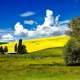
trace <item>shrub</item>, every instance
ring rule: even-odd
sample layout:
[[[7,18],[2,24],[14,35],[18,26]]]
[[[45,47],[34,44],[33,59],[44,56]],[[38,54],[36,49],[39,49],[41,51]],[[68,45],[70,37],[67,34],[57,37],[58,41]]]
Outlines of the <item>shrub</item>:
[[[70,22],[70,24],[69,25],[72,30],[72,32],[70,32],[71,39],[70,39],[64,49],[64,58],[66,65],[74,65],[78,64],[79,66],[80,62],[80,18],[79,17],[74,19]]]
[[[6,45],[4,48],[4,52],[8,52],[8,47]]]
[[[1,49],[1,45],[0,48],[0,53],[2,50]]]
[[[27,53],[26,48],[26,46],[24,45],[22,45],[22,49],[21,54],[23,54]]]
[[[70,40],[65,47],[64,52],[65,53],[64,56],[65,61],[66,65],[75,65],[80,63],[80,45],[79,47],[76,43],[76,41],[72,40]]]
[[[15,47],[17,47],[17,49],[16,49],[18,54],[23,54],[27,53],[26,46],[24,45],[22,45],[22,39],[20,39],[18,44],[18,48],[15,44]]]
[[[2,45],[0,48],[1,55],[2,54],[4,54],[4,50]]]

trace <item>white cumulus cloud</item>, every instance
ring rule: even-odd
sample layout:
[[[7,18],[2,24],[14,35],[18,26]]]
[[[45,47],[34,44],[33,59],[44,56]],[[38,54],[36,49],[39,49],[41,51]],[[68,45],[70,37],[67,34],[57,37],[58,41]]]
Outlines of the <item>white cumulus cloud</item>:
[[[60,21],[60,24],[67,24],[71,21],[69,20],[63,20],[65,21]]]
[[[24,24],[29,24],[30,25],[37,24],[37,22],[33,20],[24,20]]]
[[[46,16],[44,17],[44,21],[42,25],[37,25],[36,29],[34,30],[29,30],[24,28],[22,24],[19,23],[21,22],[16,23],[15,28],[15,33],[14,31],[15,35],[19,36],[23,36],[26,35],[26,37],[31,38],[45,37],[57,35],[61,35],[65,33],[65,31],[69,30],[68,25],[68,23],[71,21],[68,20],[60,21],[60,14],[55,17],[52,10],[47,9],[46,12]],[[24,23],[26,24],[30,24],[31,25],[35,23],[35,21],[31,20],[25,20]]]
[[[45,20],[43,24],[45,26],[53,25],[54,23],[54,19],[53,12],[52,11],[48,9],[47,11],[46,9],[46,15]]]
[[[29,12],[25,12],[20,15],[22,17],[26,17],[30,16],[35,15],[35,13],[31,11],[27,11]]]
[[[37,35],[36,31],[28,31],[28,37],[32,38],[37,37]]]
[[[28,31],[28,30],[24,28],[22,24],[19,22],[17,22],[14,27],[15,27],[15,31],[14,34],[18,36],[22,36],[27,35]]]
[[[7,33],[9,34],[5,34],[1,36],[1,40],[5,42],[15,41],[14,40],[14,38],[11,34]]]
[[[7,30],[8,31],[6,32],[6,30],[2,30],[0,28],[0,40],[7,42],[12,41],[14,41],[14,39],[19,40],[17,39],[23,38],[24,39],[28,39],[29,38],[30,39],[42,37],[45,37],[57,35],[61,35],[70,30],[69,26],[68,28],[68,23],[71,21],[69,20],[60,21],[60,14],[55,17],[53,11],[48,9],[46,11],[46,16],[44,18],[44,22],[40,25],[38,25],[37,22],[31,19],[32,20],[26,20],[25,19],[24,24],[34,25],[32,24],[37,24],[36,28],[35,30],[29,30],[25,28],[24,27],[20,22],[17,22],[14,27],[14,32],[13,30],[11,31],[12,30]],[[23,13],[19,16],[23,17],[26,17],[31,16],[35,14],[34,12],[26,12],[24,13]],[[5,35],[2,34],[5,33],[7,34],[3,34]]]
[[[59,19],[60,15],[59,15],[55,18],[53,14],[53,11],[48,9],[47,11],[46,9],[46,17],[44,19],[44,23],[42,25],[38,25],[36,30],[39,35],[42,36],[46,36],[57,35],[58,33],[61,34],[62,32],[62,31],[61,27],[59,23]],[[56,34],[55,35],[55,33],[56,33]]]

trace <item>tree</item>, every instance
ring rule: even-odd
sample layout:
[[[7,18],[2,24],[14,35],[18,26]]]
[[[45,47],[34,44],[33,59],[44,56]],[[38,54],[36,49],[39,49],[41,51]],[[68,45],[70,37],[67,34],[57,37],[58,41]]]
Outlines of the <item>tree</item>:
[[[8,52],[8,47],[6,45],[4,48],[4,52]]]
[[[0,47],[0,53],[1,51],[1,45]]]
[[[64,49],[64,58],[66,65],[73,65],[80,64],[80,17],[73,19],[70,23],[69,25],[71,29],[71,30],[70,34],[71,38],[68,42]]]
[[[73,19],[70,23],[69,25],[72,30],[72,32],[71,36],[76,37],[80,37],[80,17],[76,17],[78,18]]]
[[[22,46],[22,39],[20,39],[19,42],[19,46]]]
[[[22,45],[22,39],[20,39],[18,45],[17,49],[17,53],[22,54],[23,54],[27,53],[26,46],[24,45]]]
[[[21,53],[22,49],[22,39],[20,39],[18,45],[18,53]]]
[[[4,50],[2,45],[0,48],[1,53],[4,54]]]
[[[14,49],[15,49],[15,53],[16,52],[18,51],[18,47],[16,42]]]
[[[24,45],[22,45],[22,49],[21,54],[23,54],[27,53],[26,48],[26,46]]]

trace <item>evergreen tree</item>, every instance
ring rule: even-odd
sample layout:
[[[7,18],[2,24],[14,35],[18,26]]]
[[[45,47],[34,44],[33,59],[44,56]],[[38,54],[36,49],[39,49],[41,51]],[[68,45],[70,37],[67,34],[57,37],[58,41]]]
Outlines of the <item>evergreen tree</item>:
[[[14,49],[15,49],[15,53],[16,52],[18,51],[18,47],[16,42]]]
[[[22,45],[22,39],[20,39],[18,45],[17,49],[16,49],[18,54],[23,54],[27,53],[26,46],[24,45]],[[17,46],[16,44],[15,47]]]
[[[4,52],[8,52],[8,47],[6,45],[4,48]]]
[[[19,46],[22,46],[22,39],[20,39],[19,42]]]
[[[0,48],[2,54],[4,54],[4,50],[2,45]]]
[[[0,47],[0,53],[1,51],[1,45]]]
[[[21,53],[22,49],[22,39],[20,39],[18,45],[18,53]]]
[[[26,46],[24,45],[22,45],[22,49],[21,54],[23,54],[27,53],[26,48]]]

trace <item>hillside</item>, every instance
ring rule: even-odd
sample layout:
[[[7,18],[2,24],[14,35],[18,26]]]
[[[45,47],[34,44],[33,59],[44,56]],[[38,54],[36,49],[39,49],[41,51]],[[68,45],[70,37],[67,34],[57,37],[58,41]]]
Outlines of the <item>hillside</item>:
[[[26,45],[28,52],[32,52],[45,49],[55,47],[62,47],[66,44],[70,37],[65,35],[61,36],[51,37],[46,38],[42,38],[30,40],[25,40],[24,39],[23,44]],[[7,44],[3,44],[3,46],[8,46],[9,52],[14,52],[14,45],[18,42],[11,42]]]
[[[4,44],[8,44],[5,42],[0,42],[0,45]]]
[[[32,54],[28,54],[18,55],[19,54],[11,55],[0,55],[0,80],[79,80],[80,78],[80,66],[65,66],[63,56],[63,48],[50,48],[48,49],[42,50],[34,52],[30,53]]]

